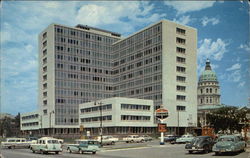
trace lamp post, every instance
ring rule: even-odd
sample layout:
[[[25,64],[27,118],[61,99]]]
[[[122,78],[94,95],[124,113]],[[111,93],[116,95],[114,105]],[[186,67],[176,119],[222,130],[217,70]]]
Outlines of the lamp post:
[[[100,131],[101,143],[101,147],[102,145],[102,141],[103,129],[102,120],[103,122],[102,113],[102,102],[99,103],[100,107]]]
[[[102,138],[103,132],[103,125],[102,120],[103,122],[102,111],[102,104],[104,103],[100,102],[98,103],[94,102],[94,105],[98,105],[96,104],[100,105],[100,109],[99,107],[100,113],[100,132],[99,130],[100,134],[99,132],[100,136],[100,143],[102,147],[102,143],[103,137]]]
[[[50,123],[49,129],[51,129],[48,131],[51,131],[52,126],[50,125],[52,124],[51,121],[51,114],[53,113],[54,114],[55,113],[53,109],[50,113],[50,121],[49,119]]]

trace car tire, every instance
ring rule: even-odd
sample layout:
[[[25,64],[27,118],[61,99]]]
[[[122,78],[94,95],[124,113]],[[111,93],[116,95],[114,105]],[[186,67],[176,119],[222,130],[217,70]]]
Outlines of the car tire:
[[[114,145],[116,143],[113,141],[112,140],[111,145]]]
[[[96,154],[96,151],[93,151],[92,154]]]
[[[189,154],[192,154],[193,152],[194,151],[189,151]]]
[[[219,152],[215,152],[215,155],[218,156],[219,154]]]
[[[205,154],[209,153],[209,147],[207,145],[203,147],[204,151]]]
[[[55,154],[59,154],[59,151],[56,151]]]

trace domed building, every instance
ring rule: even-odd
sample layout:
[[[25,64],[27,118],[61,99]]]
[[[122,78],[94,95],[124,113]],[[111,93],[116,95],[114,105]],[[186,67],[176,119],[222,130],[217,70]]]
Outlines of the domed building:
[[[197,90],[198,98],[198,102],[197,100],[198,106],[216,105],[219,105],[220,103],[220,88],[216,73],[213,71],[210,65],[210,61],[207,58],[206,64],[205,71],[203,71],[199,78],[198,87],[198,92]]]
[[[198,113],[198,121],[202,127],[208,125],[206,119],[206,113],[212,111],[225,106],[220,104],[220,88],[216,73],[213,71],[210,65],[210,62],[207,58],[205,69],[202,73],[199,78],[198,85],[197,95]]]

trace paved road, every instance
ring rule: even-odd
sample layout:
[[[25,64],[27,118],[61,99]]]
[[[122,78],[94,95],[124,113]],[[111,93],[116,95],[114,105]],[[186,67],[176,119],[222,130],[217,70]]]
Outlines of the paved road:
[[[158,145],[157,143],[151,142],[152,143],[134,144],[118,144],[115,146],[109,146],[114,148],[116,149],[109,148],[104,148],[95,155],[89,154],[88,153],[84,154],[71,154],[65,151],[59,154],[60,155],[50,154],[45,155],[41,154],[37,154],[32,153],[29,149],[2,149],[1,152],[4,157],[5,158],[78,158],[82,157],[87,158],[201,158],[199,157],[206,158],[225,158],[225,157],[229,158],[233,157],[234,158],[250,158],[250,153],[248,152],[244,152],[239,154],[231,155],[215,156],[213,152],[212,153],[204,154],[199,153],[189,154],[187,152],[184,148],[185,145],[181,144],[174,144],[176,145],[167,144],[163,146]],[[124,149],[117,149],[118,148],[122,148],[123,145]],[[133,148],[129,147],[133,146]]]

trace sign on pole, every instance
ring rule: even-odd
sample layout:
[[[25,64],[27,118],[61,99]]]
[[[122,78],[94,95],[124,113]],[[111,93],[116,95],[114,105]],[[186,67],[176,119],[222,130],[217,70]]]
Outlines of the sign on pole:
[[[167,128],[166,124],[162,123],[159,123],[158,126],[158,131],[161,132],[167,132],[167,129],[166,126]]]

